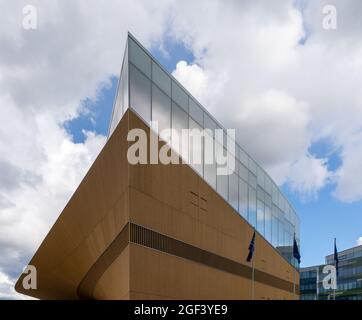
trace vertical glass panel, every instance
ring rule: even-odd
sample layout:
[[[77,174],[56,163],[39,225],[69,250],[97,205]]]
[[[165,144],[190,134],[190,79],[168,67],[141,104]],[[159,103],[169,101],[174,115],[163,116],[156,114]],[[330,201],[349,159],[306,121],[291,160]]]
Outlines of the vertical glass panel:
[[[278,205],[280,209],[284,211],[284,208],[283,197],[280,191],[278,189]]]
[[[264,192],[265,200],[265,204],[270,207],[272,207],[272,200],[270,195]]]
[[[244,181],[248,182],[248,178],[249,170],[242,164],[240,164],[239,169],[239,175],[243,180],[244,178]]]
[[[224,143],[224,140],[226,141],[226,138],[224,139],[224,136],[226,136],[225,131],[219,126],[217,126],[215,134],[215,139],[217,142],[225,147],[226,147],[226,143]]]
[[[257,173],[257,165],[255,161],[249,157],[249,169],[256,177]]]
[[[123,111],[122,113],[124,114],[128,108],[129,104],[129,66],[128,55],[128,51],[126,48],[126,55],[124,59],[124,65],[122,71],[122,76],[123,82],[122,89],[123,103],[124,101],[123,107]]]
[[[182,108],[188,113],[188,96],[180,86],[174,81],[172,81],[172,100],[174,101]]]
[[[248,179],[249,183],[252,187],[256,189],[257,185],[257,182],[256,177],[250,170],[249,172]]]
[[[214,137],[215,132],[214,132],[217,127],[216,123],[205,111],[204,114],[204,128],[207,129],[211,130],[213,137]]]
[[[234,173],[230,175],[229,176],[229,203],[237,212],[238,210],[239,201],[238,198],[238,178],[236,174]]]
[[[130,104],[131,108],[137,112],[141,116],[145,122],[149,123],[151,118],[151,81],[140,72],[130,63]]]
[[[129,38],[129,60],[140,70],[148,77],[151,78],[151,59],[145,51],[131,38]]]
[[[266,175],[265,176],[265,188],[264,188],[266,192],[270,195],[272,195],[272,182],[270,177]]]
[[[282,247],[283,245],[284,247],[284,226],[282,220],[279,219],[278,226],[278,234],[279,232],[278,239],[278,246]]]
[[[262,201],[264,202],[265,198],[265,193],[261,187],[259,186],[257,186],[257,198]]]
[[[204,163],[204,178],[210,185],[212,187],[216,190],[216,162],[214,161],[210,164]],[[205,149],[204,154],[206,151]]]
[[[236,175],[238,171],[236,169],[236,163],[235,154],[234,156],[231,152],[227,152],[227,156],[228,172],[229,174],[233,174],[234,172]]]
[[[271,243],[272,243],[272,220],[271,209],[269,206],[265,206],[265,236],[267,240]]]
[[[182,156],[184,162],[188,162],[188,140],[189,138],[187,134],[186,137],[183,141],[182,136],[182,129],[188,129],[188,116],[186,112],[174,103],[172,103],[172,119],[171,121],[172,129],[176,131],[172,136],[172,146],[175,151]]]
[[[240,155],[239,153],[240,160],[243,165],[248,168],[249,164],[248,163],[248,156],[244,150],[240,148]]]
[[[272,245],[275,247],[279,246],[278,245],[278,220],[277,216],[273,214],[272,217]]]
[[[203,132],[203,128],[196,122],[190,117],[189,118],[189,134],[190,132],[189,141],[189,162],[190,164],[199,175],[203,176],[203,140],[202,136]]]
[[[248,186],[246,182],[241,179],[239,179],[239,212],[247,221],[248,215]]]
[[[264,218],[265,220],[264,213],[264,204],[262,201],[258,200],[257,201],[257,230],[261,233],[259,234],[265,235],[265,229],[264,231],[265,226],[264,222],[265,224]]]
[[[257,168],[257,182],[259,186],[261,186],[264,190],[264,173],[263,169],[259,166]]]
[[[239,159],[238,161],[236,157],[235,158],[235,171],[234,169],[235,173],[235,174],[239,175],[240,167],[241,163],[240,165]]]
[[[167,73],[160,68],[153,60],[152,62],[152,78],[153,82],[169,96],[171,97],[171,79],[167,74]]]
[[[125,55],[122,66],[122,68],[119,80],[116,99],[114,104],[111,122],[109,130],[109,136],[111,135],[128,107],[128,53],[127,55],[128,50],[126,45]]]
[[[157,121],[158,125],[158,129],[161,137],[166,140],[162,134],[162,130],[171,128],[171,98],[165,94],[156,86],[152,84],[152,120]]]
[[[228,175],[222,174],[217,172],[217,191],[220,195],[226,199],[228,199]],[[222,159],[221,158],[221,156],[224,160],[224,157],[227,157],[227,153],[225,149],[222,146],[222,145],[215,141],[215,148],[216,158]],[[216,168],[222,169],[225,171],[227,164],[228,163],[224,164],[218,163]]]
[[[249,204],[248,215],[249,223],[254,227],[256,227],[256,190],[253,188],[249,186],[248,193],[248,199],[249,197],[248,206]]]
[[[278,205],[278,190],[275,184],[273,184],[272,187],[272,200],[274,204]]]
[[[197,103],[190,97],[189,100],[189,115],[202,126],[204,125],[203,122],[203,111],[199,104]]]
[[[228,200],[228,175],[217,175],[217,192],[226,200]]]
[[[240,162],[240,149],[241,149],[239,145],[236,143],[235,146],[235,155],[236,159]]]

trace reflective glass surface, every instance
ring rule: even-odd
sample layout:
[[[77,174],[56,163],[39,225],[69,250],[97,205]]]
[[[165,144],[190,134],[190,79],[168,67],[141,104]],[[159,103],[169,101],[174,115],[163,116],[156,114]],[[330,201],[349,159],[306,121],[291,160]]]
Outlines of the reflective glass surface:
[[[165,129],[169,129],[171,126],[171,98],[161,91],[157,86],[153,85],[152,88],[152,121],[157,121],[159,132]],[[161,133],[161,137],[164,138],[162,135]]]

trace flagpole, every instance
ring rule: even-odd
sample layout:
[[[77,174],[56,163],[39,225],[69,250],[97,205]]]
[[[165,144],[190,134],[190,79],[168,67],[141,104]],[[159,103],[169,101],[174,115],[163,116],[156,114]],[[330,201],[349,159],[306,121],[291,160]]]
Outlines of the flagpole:
[[[296,297],[295,289],[296,275],[296,269],[294,266],[294,276],[293,287],[293,291],[294,299],[297,300]]]
[[[338,253],[336,247],[336,238],[334,238],[334,257],[335,261],[336,275],[336,282],[333,290],[334,292],[334,300],[336,300],[336,291],[338,276],[338,261],[337,263],[338,257]]]
[[[252,260],[252,300],[254,300],[254,257]]]
[[[246,260],[247,260],[248,263],[252,262],[252,268],[251,287],[251,300],[254,300],[254,276],[255,272],[254,257],[255,246],[256,240],[255,228],[252,230],[254,231],[253,234],[251,241],[249,245],[249,253]]]

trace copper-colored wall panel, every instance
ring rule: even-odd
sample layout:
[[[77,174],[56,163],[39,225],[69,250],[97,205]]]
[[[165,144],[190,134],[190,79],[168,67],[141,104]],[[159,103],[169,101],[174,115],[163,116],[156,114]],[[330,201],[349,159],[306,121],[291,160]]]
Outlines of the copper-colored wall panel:
[[[130,166],[130,218],[132,222],[142,225],[166,235],[205,250],[235,261],[250,267],[252,265],[246,262],[248,247],[253,231],[249,224],[244,220],[213,190],[188,166],[184,165],[138,165]],[[298,273],[294,269],[265,239],[257,234],[254,263],[256,269],[271,275],[272,281],[282,283],[289,282],[285,289],[290,290],[294,277],[298,281]],[[272,299],[275,292],[279,299],[290,298],[293,296],[280,288],[276,291],[266,285],[264,293],[259,298]],[[148,128],[136,115],[130,114],[130,127],[142,128],[147,132]],[[134,290],[131,286],[131,291],[148,293],[147,289],[140,289]],[[144,179],[151,179],[153,183],[145,185]],[[181,282],[186,285],[187,279]],[[264,288],[259,282],[258,287]],[[202,197],[203,206],[200,205]],[[206,297],[202,295],[198,298]]]
[[[86,298],[135,299],[143,298],[164,299],[180,298],[185,299],[251,299],[250,263],[246,262],[248,247],[253,231],[249,224],[243,219],[187,165],[129,165],[127,159],[128,142],[126,138],[129,128],[149,128],[129,109],[45,239],[30,263],[38,267],[38,290],[30,292],[24,291],[21,286],[22,276],[16,286],[17,291],[41,298],[59,299],[63,298],[72,299]],[[299,282],[299,275],[273,247],[258,235],[256,239],[255,259],[256,278],[253,297],[260,299],[290,299],[294,297],[291,291],[291,282],[295,279]],[[123,245],[114,250],[122,231],[131,222],[156,232],[147,233],[144,229],[137,235],[139,244],[127,243],[122,240]],[[182,240],[187,245],[185,251],[169,251],[167,246]],[[157,234],[165,235],[174,240],[163,242]],[[83,294],[81,283],[87,283]]]
[[[78,299],[77,290],[79,284],[87,272],[117,235],[129,219],[128,214],[129,201],[128,190],[128,162],[124,150],[127,150],[128,115],[125,116],[101,152],[46,237],[29,264],[33,265],[37,268],[38,290],[24,290],[22,286],[22,275],[16,285],[16,291],[39,298],[56,299]]]
[[[100,279],[98,280],[93,292],[92,297],[94,299],[109,299],[114,300],[125,299],[125,296],[129,294],[129,281],[130,277],[129,262],[129,247],[127,246],[121,253],[118,257],[107,269]]]

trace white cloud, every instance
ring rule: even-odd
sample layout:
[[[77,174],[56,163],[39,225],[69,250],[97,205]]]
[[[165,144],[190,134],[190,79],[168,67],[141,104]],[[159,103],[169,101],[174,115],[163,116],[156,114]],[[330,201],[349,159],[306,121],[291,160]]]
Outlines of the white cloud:
[[[196,64],[189,64],[185,61],[179,61],[176,66],[176,68],[172,73],[180,82],[186,89],[193,92],[193,94],[197,99],[202,100],[206,98],[202,96],[206,94],[208,87],[210,81],[202,68]]]
[[[362,245],[362,237],[359,237],[356,242],[356,244],[357,246]]]
[[[301,158],[291,165],[289,175],[288,173],[287,181],[292,190],[300,193],[302,197],[310,198],[311,197],[316,198],[318,192],[328,181],[331,177],[331,173],[327,170],[326,165],[327,159],[316,159],[308,154]]]
[[[346,202],[352,202],[360,200],[362,197],[362,187],[361,189],[362,173],[361,167],[362,161],[362,133],[360,132],[355,134],[351,134],[345,142],[342,154],[343,166],[336,172],[335,179],[337,186],[334,195],[340,200]]]
[[[20,300],[27,299],[27,297],[23,295],[17,293],[14,288],[15,280],[16,279],[10,279],[8,275],[0,271],[0,296],[3,300],[7,299],[11,300],[15,299]]]

